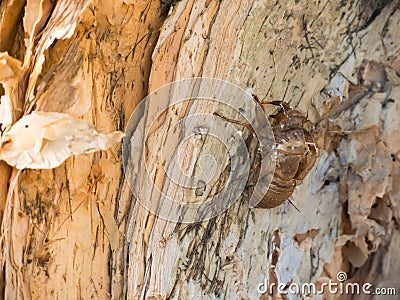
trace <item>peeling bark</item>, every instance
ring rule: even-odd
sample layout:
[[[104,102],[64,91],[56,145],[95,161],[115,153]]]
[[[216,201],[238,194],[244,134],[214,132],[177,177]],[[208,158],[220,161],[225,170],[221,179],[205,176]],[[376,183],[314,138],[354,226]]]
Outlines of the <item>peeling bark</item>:
[[[124,130],[132,113],[142,99],[165,84],[183,78],[206,77],[226,80],[263,99],[282,100],[307,113],[315,123],[328,113],[331,123],[320,122],[318,129],[324,146],[313,170],[291,197],[301,214],[287,204],[269,210],[249,209],[247,192],[224,213],[202,223],[182,224],[158,218],[142,206],[132,195],[122,169],[123,160],[120,146],[94,154],[73,157],[54,170],[25,170],[17,177],[17,172],[0,161],[0,207],[2,219],[4,298],[9,299],[23,298],[176,299],[266,299],[280,296],[259,293],[258,286],[267,277],[270,283],[322,283],[329,279],[336,281],[338,271],[345,271],[352,282],[369,282],[378,287],[395,287],[399,290],[400,262],[398,258],[400,206],[399,173],[400,48],[398,27],[400,18],[399,4],[395,1],[260,1],[194,0],[168,1],[92,1],[86,8],[84,2],[68,1],[69,16],[77,28],[66,28],[57,5],[43,0],[40,7],[31,6],[30,26],[23,24],[23,2],[3,1],[1,6],[0,49],[24,62],[18,88],[11,95],[14,112],[14,121],[34,109],[79,115],[90,107],[83,117],[104,131]],[[158,162],[171,125],[194,113],[212,114],[223,107],[183,103],[164,115],[156,122],[147,142],[149,171],[155,181],[167,194],[178,195],[174,187],[165,185],[167,176]],[[358,72],[365,59],[383,64],[389,84],[356,99],[353,92],[369,88]],[[185,155],[188,164],[196,157],[195,152],[216,151],[218,144],[211,142],[208,149],[187,148]],[[220,160],[216,186],[226,181],[228,160]],[[257,144],[249,132],[243,131],[253,161]],[[143,195],[157,203],[152,187],[142,187]],[[150,106],[140,121],[152,123]],[[11,18],[4,13],[12,6],[17,14]],[[136,170],[138,183],[143,183],[143,170]],[[58,25],[64,36],[51,37]],[[191,195],[183,195],[182,200],[191,201]],[[10,193],[11,183],[17,179],[15,187]],[[218,190],[207,187],[210,195]]]

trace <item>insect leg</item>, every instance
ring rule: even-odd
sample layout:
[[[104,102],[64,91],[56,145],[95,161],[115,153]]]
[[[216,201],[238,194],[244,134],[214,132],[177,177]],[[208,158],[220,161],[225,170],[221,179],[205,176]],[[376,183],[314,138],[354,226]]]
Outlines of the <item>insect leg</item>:
[[[271,100],[273,101],[265,100],[260,100],[257,95],[253,94],[252,95],[254,99],[258,104],[262,106],[268,104],[266,105],[270,105],[279,106],[285,113],[286,115],[286,111],[287,111],[291,108],[289,104],[283,101],[279,100]]]
[[[215,115],[231,123],[236,124],[242,126],[246,128],[251,132],[254,132],[254,129],[252,127],[249,123],[244,123],[234,119],[231,119],[227,117],[221,115],[215,112],[214,111],[214,115]]]

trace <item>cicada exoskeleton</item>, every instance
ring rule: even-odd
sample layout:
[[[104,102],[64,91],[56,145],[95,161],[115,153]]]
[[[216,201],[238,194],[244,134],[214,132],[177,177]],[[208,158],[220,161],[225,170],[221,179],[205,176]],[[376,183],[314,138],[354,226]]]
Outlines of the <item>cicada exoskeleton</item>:
[[[314,124],[301,112],[290,107],[287,103],[279,101],[263,102],[259,101],[255,95],[254,97],[261,105],[270,104],[279,106],[278,112],[269,116],[269,120],[274,134],[275,140],[274,154],[276,166],[272,180],[267,192],[256,207],[263,208],[272,208],[280,205],[292,195],[296,185],[300,184],[313,167],[318,155],[318,148],[316,145],[314,134]],[[256,159],[255,166],[256,166],[260,157],[259,154]]]

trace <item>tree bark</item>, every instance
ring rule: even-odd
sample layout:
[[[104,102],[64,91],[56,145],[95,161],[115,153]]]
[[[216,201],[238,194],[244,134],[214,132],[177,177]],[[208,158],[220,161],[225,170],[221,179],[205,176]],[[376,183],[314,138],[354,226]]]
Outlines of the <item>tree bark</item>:
[[[263,280],[288,286],[292,283],[314,283],[320,285],[330,279],[337,282],[337,272],[347,272],[347,282],[370,283],[377,287],[395,287],[400,294],[400,261],[397,254],[400,244],[399,136],[400,66],[399,2],[395,1],[276,1],[256,0],[236,1],[192,0],[170,1],[92,1],[87,7],[72,0],[63,2],[71,12],[70,24],[77,24],[71,32],[49,44],[44,54],[45,61],[36,82],[32,79],[38,60],[35,50],[57,24],[65,26],[55,13],[62,2],[42,1],[43,15],[30,13],[39,20],[31,53],[24,43],[27,33],[23,23],[21,2],[2,1],[1,12],[14,8],[21,17],[8,19],[2,14],[0,48],[26,64],[18,85],[16,112],[28,107],[39,110],[69,113],[82,110],[90,98],[90,110],[82,116],[104,131],[125,130],[131,115],[142,99],[166,84],[181,79],[197,77],[216,78],[230,82],[262,99],[284,101],[307,114],[309,119],[316,122],[339,95],[343,103],[352,99],[348,94],[352,88],[367,88],[358,71],[364,60],[375,61],[383,65],[388,78],[387,84],[332,117],[330,127],[317,127],[322,145],[316,165],[291,198],[300,213],[287,203],[270,210],[250,208],[246,192],[226,211],[200,223],[187,224],[160,218],[145,208],[132,194],[123,169],[122,147],[118,145],[109,150],[70,158],[61,166],[52,170],[23,170],[20,175],[4,163],[0,163],[0,207],[2,214],[4,299],[64,298],[133,299],[255,299],[282,298],[299,299],[298,295],[261,294],[258,289]],[[171,125],[195,113],[211,115],[221,107],[182,103],[157,119],[146,141],[148,171],[155,185],[141,186],[141,196],[155,205],[163,200],[154,196],[155,186],[167,194],[177,196],[177,191],[167,183],[161,153]],[[218,154],[219,144],[212,140],[206,148],[186,147],[181,164],[194,164],[196,158],[207,151]],[[216,180],[226,181],[229,160],[217,155]],[[139,120],[145,124],[153,122],[152,109],[160,104],[150,101]],[[249,139],[251,160],[255,157],[256,147],[249,132],[243,132]],[[134,179],[143,184],[146,172],[135,168]],[[191,202],[193,194],[183,194],[179,200]],[[325,294],[323,299],[335,299],[340,296]],[[186,135],[183,127],[178,130],[177,137]],[[373,295],[362,295],[360,299],[372,299]],[[87,97],[77,96],[77,89]]]

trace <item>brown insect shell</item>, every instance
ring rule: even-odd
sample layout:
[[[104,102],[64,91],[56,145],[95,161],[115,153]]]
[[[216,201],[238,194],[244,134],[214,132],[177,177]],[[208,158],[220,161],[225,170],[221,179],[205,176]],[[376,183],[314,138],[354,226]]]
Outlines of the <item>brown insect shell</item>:
[[[281,110],[276,114],[271,116],[270,121],[275,137],[276,148],[275,152],[276,166],[273,178],[268,190],[262,200],[257,206],[259,208],[272,208],[278,206],[288,199],[292,194],[297,184],[299,184],[312,168],[318,154],[312,131],[313,125],[301,112],[292,109],[287,106],[283,106]]]

